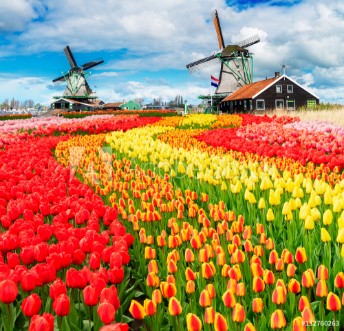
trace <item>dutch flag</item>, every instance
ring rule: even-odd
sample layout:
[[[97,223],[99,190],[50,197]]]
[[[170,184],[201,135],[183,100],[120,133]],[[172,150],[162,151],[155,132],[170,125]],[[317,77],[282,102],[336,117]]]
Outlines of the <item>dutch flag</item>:
[[[211,75],[211,86],[218,87],[220,80]]]

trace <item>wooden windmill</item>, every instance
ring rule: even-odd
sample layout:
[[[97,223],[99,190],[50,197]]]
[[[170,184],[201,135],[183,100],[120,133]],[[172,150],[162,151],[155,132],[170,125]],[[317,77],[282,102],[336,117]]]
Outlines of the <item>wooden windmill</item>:
[[[241,87],[252,82],[253,78],[253,55],[246,48],[260,41],[259,35],[255,35],[236,44],[225,46],[217,10],[215,10],[212,15],[219,45],[219,51],[210,56],[191,63],[186,66],[189,72],[191,73],[209,66],[220,63],[221,65],[221,69],[219,77],[220,81],[215,93],[216,94],[224,94],[229,95]]]
[[[86,80],[87,76],[91,73],[85,71],[100,64],[104,62],[103,60],[97,60],[86,63],[80,66],[78,66],[72,53],[68,45],[64,48],[64,52],[70,65],[70,68],[67,73],[53,80],[54,84],[55,83],[66,81],[66,88],[62,97],[81,102],[87,103],[91,102],[92,99],[96,99],[96,97]]]

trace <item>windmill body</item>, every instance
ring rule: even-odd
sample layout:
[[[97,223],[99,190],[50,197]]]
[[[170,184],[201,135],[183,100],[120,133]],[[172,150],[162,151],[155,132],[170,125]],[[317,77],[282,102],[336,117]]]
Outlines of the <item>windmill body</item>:
[[[55,102],[54,104],[54,108],[73,108],[71,109],[76,110],[85,109],[86,105],[91,105],[97,97],[90,87],[87,81],[87,78],[90,73],[85,71],[100,64],[104,62],[103,60],[98,60],[89,62],[82,65],[78,66],[72,53],[68,45],[64,48],[64,52],[70,65],[69,71],[65,74],[53,80],[53,83],[66,82],[66,87],[63,95],[55,98],[63,101],[59,103]],[[68,106],[66,107],[66,103]]]
[[[190,73],[213,65],[220,64],[221,66],[219,77],[220,81],[215,93],[215,99],[216,96],[220,99],[231,94],[246,84],[252,83],[253,79],[253,55],[246,48],[260,41],[259,35],[255,35],[234,45],[229,45],[225,46],[219,19],[216,9],[213,14],[213,20],[218,40],[220,50],[217,53],[205,58],[191,63],[186,66]],[[200,98],[205,98],[204,96]]]

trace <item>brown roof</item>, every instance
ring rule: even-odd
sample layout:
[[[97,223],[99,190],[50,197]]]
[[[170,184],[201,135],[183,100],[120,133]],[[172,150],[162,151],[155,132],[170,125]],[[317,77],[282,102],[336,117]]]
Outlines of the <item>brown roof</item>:
[[[276,80],[277,80],[281,77],[275,77],[267,79],[248,84],[242,87],[224,99],[223,98],[222,102],[227,101],[237,100],[250,99],[258,93]]]
[[[119,107],[124,103],[122,102],[116,102],[112,103],[105,103],[103,106],[103,108],[112,108]]]

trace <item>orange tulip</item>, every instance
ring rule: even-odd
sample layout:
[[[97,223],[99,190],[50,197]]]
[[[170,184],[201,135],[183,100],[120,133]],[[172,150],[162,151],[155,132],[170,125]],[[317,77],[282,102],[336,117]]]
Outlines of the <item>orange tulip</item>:
[[[177,290],[175,284],[173,283],[161,282],[160,286],[161,292],[163,297],[168,298],[170,298],[176,295]]]
[[[191,280],[189,280],[188,282],[187,280],[186,287],[186,293],[190,294],[195,292],[195,282]]]
[[[225,290],[227,291],[223,294],[222,299],[226,307],[231,308],[233,308],[234,307],[236,303],[236,299],[234,293],[233,293],[229,290]]]
[[[204,322],[207,324],[212,324],[214,323],[215,315],[215,311],[213,307],[211,306],[210,306],[205,309],[204,318]]]
[[[295,255],[295,259],[298,263],[302,264],[306,262],[307,261],[307,257],[306,252],[304,247],[300,247],[298,248],[297,249]]]
[[[178,271],[178,268],[175,261],[171,259],[171,261],[170,259],[167,265],[167,269],[169,273],[174,273]]]
[[[153,291],[152,296],[152,301],[156,304],[160,304],[162,301],[162,295],[160,290],[158,289],[157,289]]]
[[[238,283],[237,286],[236,290],[236,294],[238,297],[242,297],[246,295],[246,288],[244,283],[242,282],[240,283]]]
[[[228,274],[231,279],[234,279],[238,281],[242,278],[242,276],[240,268],[239,269],[238,265],[234,265],[233,267],[229,269]]]
[[[215,267],[212,261],[209,263],[203,262],[201,266],[202,273],[202,277],[206,279],[210,279],[211,278],[215,275],[216,271]]]
[[[270,319],[270,325],[272,329],[280,329],[285,327],[286,325],[286,320],[282,310],[278,309],[279,310],[274,311],[271,316]]]
[[[311,309],[312,308],[310,308],[306,306],[302,312],[302,318],[304,322],[311,323],[315,321],[315,318],[313,313]]]
[[[228,326],[226,318],[222,315],[220,313],[216,312],[215,314],[214,323],[214,327],[215,331],[228,331]]]
[[[331,311],[339,311],[341,308],[341,304],[340,300],[338,296],[332,292],[329,292],[328,296],[327,294],[326,305],[327,309]]]
[[[320,279],[317,285],[316,290],[316,295],[320,297],[326,297],[328,294],[328,288],[325,280],[321,279]]]
[[[209,292],[210,296],[211,299],[215,298],[216,294],[214,285],[212,284],[207,284],[206,286],[206,290]]]
[[[276,264],[278,258],[279,258],[278,254],[276,250],[272,250],[269,255],[269,264],[275,265],[275,262]]]
[[[173,296],[169,300],[168,308],[170,315],[175,316],[177,316],[181,314],[182,312],[182,308],[180,303],[177,298]]]
[[[263,279],[265,283],[265,284],[270,285],[274,284],[275,280],[275,276],[273,272],[270,270],[265,270],[263,277]]]
[[[297,269],[295,265],[291,263],[289,265],[288,263],[287,270],[287,276],[290,277],[294,277],[296,270]]]
[[[284,269],[284,262],[282,258],[281,258],[277,259],[277,260],[275,264],[276,271],[283,271]]]
[[[256,245],[254,248],[254,254],[259,257],[259,256],[263,256],[264,255],[264,251],[262,246],[260,245]]]
[[[262,298],[254,298],[252,301],[252,311],[255,313],[261,313],[263,309],[264,305]]]
[[[265,287],[265,283],[264,283],[263,279],[262,279],[259,277],[254,277],[253,280],[253,290],[255,293],[259,293],[264,291]]]
[[[301,296],[299,300],[299,302],[298,307],[300,312],[302,312],[305,308],[306,307],[311,308],[310,304],[307,297],[305,296]]]
[[[202,328],[202,323],[200,319],[194,314],[190,313],[188,313],[186,317],[187,330],[190,331],[200,331]]]
[[[339,289],[343,289],[344,287],[344,272],[338,272],[335,278],[334,282],[334,286]]]
[[[196,273],[191,270],[191,268],[187,267],[189,268],[186,268],[185,272],[185,276],[187,281],[191,280],[195,280],[196,278]]]
[[[322,265],[321,264],[318,268],[317,277],[320,281],[320,279],[323,280],[327,280],[328,278],[328,270],[326,266]]]
[[[288,286],[288,290],[292,293],[297,294],[301,292],[301,286],[300,284],[296,279],[292,278],[289,281]]]
[[[249,323],[246,324],[244,328],[244,331],[256,331],[256,329],[253,324],[249,322]]]
[[[235,294],[236,293],[237,283],[238,283],[236,279],[229,279],[227,285],[227,291],[228,289],[231,293]]]
[[[200,306],[205,307],[207,307],[211,305],[211,297],[209,291],[205,289],[203,289],[200,294],[199,302]]]
[[[190,263],[194,261],[195,259],[193,251],[189,248],[188,247],[185,251],[185,261],[188,263]]]
[[[148,265],[148,272],[152,272],[157,273],[159,272],[158,265],[156,260],[151,260]]]
[[[284,304],[286,301],[286,295],[284,290],[282,286],[276,286],[275,290],[273,291],[272,298],[273,303],[275,303],[277,305]]]
[[[147,314],[144,308],[140,303],[135,300],[132,300],[129,308],[129,312],[130,312],[134,319],[136,319],[140,320],[145,318]]]
[[[167,283],[171,283],[176,284],[176,281],[174,275],[169,274],[168,276],[167,274],[166,281]]]
[[[251,273],[253,277],[262,277],[264,273],[264,271],[261,265],[261,264],[254,262],[252,262],[250,266]]]
[[[148,317],[149,316],[153,316],[156,312],[156,305],[154,301],[147,299],[144,300],[144,306],[143,304],[146,313]]]
[[[147,286],[152,287],[158,287],[160,283],[160,279],[159,278],[154,272],[149,272],[147,276],[146,281]]]
[[[244,322],[244,321],[246,317],[245,309],[244,308],[241,304],[237,303],[236,303],[233,309],[232,314],[232,320],[235,322],[240,323]]]
[[[315,279],[313,270],[311,269],[307,269],[302,275],[302,282],[301,282],[303,287],[308,288],[313,287],[315,283]]]
[[[297,317],[293,320],[292,325],[292,331],[307,331],[306,323],[303,321],[302,317]]]

